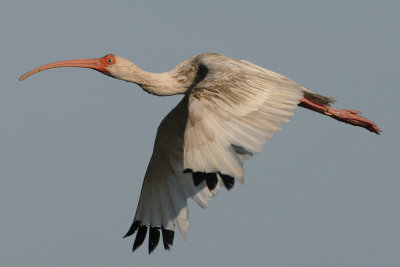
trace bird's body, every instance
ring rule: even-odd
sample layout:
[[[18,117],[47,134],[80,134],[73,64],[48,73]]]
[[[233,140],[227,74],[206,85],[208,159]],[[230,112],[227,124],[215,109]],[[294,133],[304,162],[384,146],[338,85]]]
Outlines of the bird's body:
[[[158,129],[153,152],[146,172],[134,221],[126,236],[137,233],[133,248],[134,250],[142,244],[149,228],[149,252],[153,251],[159,242],[161,230],[164,246],[167,250],[172,244],[176,225],[185,238],[190,223],[187,202],[187,198],[191,198],[204,209],[221,186],[232,189],[235,179],[243,183],[243,161],[260,152],[268,139],[277,131],[282,129],[283,122],[288,122],[297,107],[301,106],[351,124],[362,127],[379,134],[379,128],[372,122],[358,115],[358,111],[348,110],[337,110],[329,106],[335,100],[310,91],[284,76],[248,62],[212,53],[195,55],[184,61],[168,72],[162,73],[151,73],[143,70],[125,58],[111,55],[96,59],[64,61],[49,64],[33,70],[19,78],[22,80],[42,70],[58,67],[83,67],[95,69],[115,78],[135,83],[151,94],[163,96],[178,94],[184,94],[182,100],[163,120]]]

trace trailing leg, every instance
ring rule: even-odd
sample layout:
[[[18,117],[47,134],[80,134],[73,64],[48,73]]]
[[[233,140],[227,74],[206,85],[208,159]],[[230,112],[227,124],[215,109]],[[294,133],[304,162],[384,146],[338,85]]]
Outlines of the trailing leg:
[[[340,110],[330,107],[329,103],[325,104],[319,103],[308,98],[306,93],[304,98],[300,100],[299,106],[306,108],[325,115],[333,118],[340,121],[356,126],[362,127],[368,130],[377,134],[380,134],[380,130],[377,125],[373,122],[359,115],[360,113],[359,111],[346,109]]]

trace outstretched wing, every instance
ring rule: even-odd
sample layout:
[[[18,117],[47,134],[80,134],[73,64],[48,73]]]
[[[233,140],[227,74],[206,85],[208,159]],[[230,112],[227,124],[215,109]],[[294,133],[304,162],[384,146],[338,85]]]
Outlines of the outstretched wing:
[[[235,177],[243,183],[243,161],[260,152],[268,139],[272,137],[275,132],[282,129],[282,123],[288,122],[303,95],[303,88],[289,79],[279,74],[262,68],[246,61],[242,61],[216,54],[206,54],[199,58],[199,71],[204,77],[191,91],[189,96],[188,117],[184,138],[184,168],[186,172],[192,172],[194,177],[210,177],[215,174],[224,177]]]
[[[223,184],[228,190],[234,186],[234,177],[243,182],[243,160],[261,151],[267,139],[272,137],[274,132],[281,129],[283,122],[287,122],[303,96],[302,87],[285,77],[257,66],[245,61],[241,61],[215,54],[205,54],[191,59],[197,64],[197,76],[188,92],[182,100],[164,119],[158,129],[153,152],[145,177],[134,221],[125,238],[137,232],[133,247],[134,251],[144,242],[149,227],[149,254],[153,251],[159,241],[161,232],[165,249],[169,249],[173,242],[175,225],[185,238],[190,223],[187,199],[190,197],[204,209]]]
[[[183,141],[187,118],[187,106],[188,98],[184,97],[181,101],[163,120],[158,128],[153,153],[146,172],[134,221],[131,227],[125,236],[129,236],[137,232],[133,247],[133,251],[143,243],[149,229],[149,253],[152,252],[159,242],[161,232],[165,249],[169,249],[173,242],[175,226],[177,225],[184,238],[190,223],[187,203],[187,199],[190,197],[203,208],[207,206],[213,195],[207,187],[203,185],[195,186],[192,179],[191,175],[183,173]]]

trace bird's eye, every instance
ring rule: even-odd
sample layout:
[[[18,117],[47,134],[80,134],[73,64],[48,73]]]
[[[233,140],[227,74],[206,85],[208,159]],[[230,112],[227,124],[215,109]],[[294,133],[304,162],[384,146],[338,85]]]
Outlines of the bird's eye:
[[[108,58],[107,61],[109,64],[113,63],[113,59],[112,58]]]

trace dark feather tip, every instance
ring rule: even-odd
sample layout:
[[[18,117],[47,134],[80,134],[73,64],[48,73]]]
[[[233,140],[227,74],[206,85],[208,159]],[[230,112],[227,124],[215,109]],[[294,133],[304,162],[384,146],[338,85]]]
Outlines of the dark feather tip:
[[[206,184],[210,191],[214,189],[216,186],[218,182],[218,179],[216,173],[206,173],[205,176]]]
[[[235,183],[235,178],[231,176],[220,173],[219,174],[227,190],[229,190],[233,188]]]
[[[165,250],[169,250],[173,244],[174,236],[174,231],[166,229],[165,230],[162,226],[162,234],[163,242]]]
[[[196,186],[200,185],[205,179],[206,178],[206,174],[201,172],[195,172],[193,173],[192,174],[195,187]]]
[[[192,173],[193,172],[192,169],[186,169],[182,171],[184,172],[182,173],[186,173],[184,174],[188,173]]]
[[[145,237],[146,237],[147,231],[148,226],[144,225],[143,225],[141,226],[140,226],[137,233],[136,238],[133,245],[132,252],[134,252],[137,248],[141,246],[144,241]]]
[[[130,228],[123,238],[125,238],[132,235],[133,234],[134,234],[139,227],[141,222],[139,221],[134,221],[131,226]]]
[[[149,245],[148,250],[150,255],[157,246],[159,242],[160,236],[160,227],[150,227],[149,236]]]

